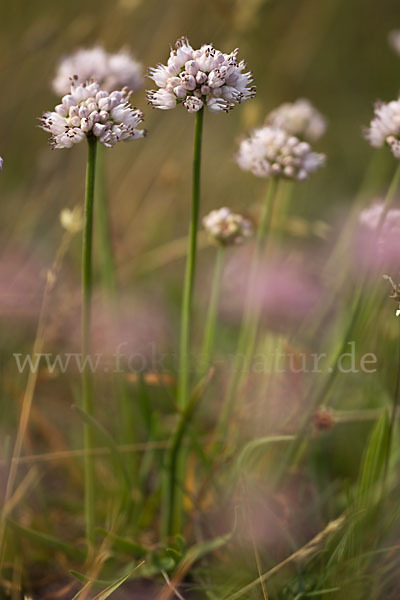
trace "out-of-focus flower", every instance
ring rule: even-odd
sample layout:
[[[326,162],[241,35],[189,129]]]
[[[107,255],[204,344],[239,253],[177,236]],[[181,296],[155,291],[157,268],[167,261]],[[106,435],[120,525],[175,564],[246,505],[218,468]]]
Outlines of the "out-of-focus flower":
[[[47,265],[40,260],[35,254],[33,248],[23,248],[14,246],[0,255],[0,318],[6,319],[13,318],[36,318],[39,310],[45,281],[44,274],[46,271]]]
[[[251,306],[256,311],[261,310],[262,317],[273,327],[284,328],[293,322],[297,322],[309,314],[318,306],[323,292],[322,287],[316,276],[310,271],[300,259],[293,260],[279,255],[270,255],[266,261],[262,259],[255,275],[251,299]],[[248,278],[244,274],[249,273],[252,260],[252,253],[250,248],[244,246],[232,255],[225,266],[222,292],[224,299],[222,314],[229,320],[240,320],[245,303],[248,297]]]
[[[71,93],[64,96],[53,112],[46,112],[41,120],[41,128],[51,133],[50,143],[55,148],[69,148],[73,145],[80,142],[88,135],[96,136],[98,141],[108,147],[114,146],[117,142],[125,140],[129,141],[142,138],[145,134],[144,130],[136,129],[143,120],[143,113],[129,104],[129,94],[126,89],[109,92],[102,90],[97,82],[83,83],[74,82],[71,86]]]
[[[249,171],[259,177],[269,177],[274,176],[298,180],[304,180],[312,173],[325,164],[326,156],[322,154],[313,152],[310,144],[290,135],[284,130],[277,127],[265,126],[253,131],[251,135],[241,141],[236,157],[237,164],[244,170]]]
[[[108,53],[100,46],[87,49],[80,49],[71,55],[63,58],[60,62],[56,75],[52,83],[52,87],[57,94],[62,95],[69,93],[71,78],[75,76],[80,84],[93,79],[100,84],[101,88],[109,92],[126,87],[134,93],[144,85],[142,64],[133,59],[128,50],[122,50],[117,53]]]
[[[374,109],[374,117],[369,126],[365,131],[365,137],[373,147],[381,147],[386,143],[390,148],[395,158],[400,160],[400,99],[388,103],[376,102]]]
[[[246,62],[237,60],[238,48],[229,54],[216,50],[211,44],[203,45],[198,51],[192,48],[187,38],[182,37],[175,43],[175,48],[171,50],[167,65],[160,64],[155,68],[150,69],[150,77],[156,84],[159,90],[151,90],[147,92],[148,101],[153,107],[165,110],[174,108],[178,103],[182,103],[189,112],[196,112],[205,106],[212,112],[229,111],[236,104],[255,96],[256,90],[254,86],[250,86],[253,80],[251,72],[242,73],[246,66]]]
[[[0,172],[2,171],[3,165],[3,159],[4,158],[0,157]]]
[[[319,431],[325,431],[330,429],[334,426],[335,422],[334,417],[331,410],[324,408],[320,408],[312,414],[312,419],[314,427]]]
[[[390,230],[400,234],[400,209],[396,208],[392,208],[386,211],[383,203],[377,203],[361,211],[359,219],[361,224],[365,226],[372,231],[377,230],[380,226],[382,236]]]
[[[254,230],[253,224],[247,219],[241,215],[234,213],[227,207],[223,207],[212,211],[203,218],[203,224],[205,229],[213,241],[222,246],[238,245],[244,242],[246,238],[252,237]]]
[[[63,228],[67,231],[72,234],[78,233],[82,229],[83,225],[83,217],[81,207],[75,206],[72,210],[67,208],[62,210],[60,214],[60,222]]]
[[[395,52],[399,55],[400,55],[400,30],[396,29],[389,32],[388,39],[389,44]]]
[[[355,257],[358,264],[367,269],[381,270],[384,265],[387,267],[398,265],[400,257],[400,208],[392,208],[387,210],[382,202],[377,202],[360,212],[358,228],[354,237],[355,243]]]
[[[327,126],[327,121],[323,116],[312,104],[308,99],[299,99],[293,103],[284,103],[267,115],[266,124],[275,127],[283,129],[289,134],[310,142],[315,142],[325,133]]]

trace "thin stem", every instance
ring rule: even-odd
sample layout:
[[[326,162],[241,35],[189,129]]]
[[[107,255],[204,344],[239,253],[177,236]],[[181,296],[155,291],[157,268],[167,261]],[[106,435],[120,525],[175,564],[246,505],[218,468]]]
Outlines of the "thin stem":
[[[107,202],[106,179],[105,151],[104,147],[100,145],[97,151],[96,180],[96,212],[97,218],[96,223],[98,227],[99,235],[99,249],[101,274],[104,287],[110,297],[114,298],[116,290],[115,268],[111,238],[111,230],[108,203]]]
[[[88,158],[86,176],[86,184],[83,239],[82,258],[82,358],[84,362],[84,367],[82,375],[82,407],[89,416],[93,416],[93,375],[88,360],[90,353],[91,313],[92,291],[92,248],[93,226],[93,213],[97,139],[88,136]],[[85,512],[87,541],[89,549],[93,547],[95,522],[94,517],[95,493],[95,484],[94,461],[92,451],[94,446],[93,433],[90,425],[84,423],[84,444],[85,452],[84,467],[85,489]]]
[[[216,258],[210,299],[206,321],[202,352],[201,353],[200,368],[202,373],[206,373],[210,366],[214,348],[218,309],[224,260],[225,252],[225,248],[222,246],[218,248]]]
[[[197,242],[197,234],[199,214],[200,194],[200,179],[201,157],[202,132],[204,109],[202,109],[196,113],[194,140],[193,168],[192,191],[192,215],[189,233],[189,244],[186,265],[183,299],[181,313],[181,327],[178,384],[178,396],[177,394],[178,407],[182,410],[187,405],[189,388],[190,374],[190,344],[193,289],[195,274]]]
[[[245,373],[254,350],[260,314],[258,307],[254,308],[254,294],[256,281],[261,258],[271,226],[277,189],[277,180],[272,178],[269,183],[256,238],[256,246],[250,270],[250,275],[243,319],[234,363],[232,376],[221,415],[218,431],[222,435],[223,441],[229,422],[238,390],[240,387]]]
[[[392,447],[394,431],[396,420],[399,403],[400,387],[400,346],[398,352],[398,364],[396,374],[396,378],[394,391],[392,408],[389,426],[387,448],[385,459],[384,469],[383,484],[383,488],[385,488],[389,467],[391,451]]]
[[[96,229],[98,233],[100,264],[100,272],[104,291],[114,326],[117,327],[119,315],[119,310],[117,292],[116,272],[112,241],[111,225],[108,202],[105,153],[105,148],[100,144],[97,149],[95,186],[96,220]],[[134,421],[134,407],[131,401],[124,378],[122,373],[115,373],[112,378],[113,391],[115,398],[119,401],[121,409],[121,416],[122,442],[126,444],[135,444]],[[137,464],[134,455],[130,455],[127,460],[130,473],[133,483],[137,472]],[[127,516],[129,511],[124,511]]]
[[[190,371],[190,348],[193,288],[195,275],[197,241],[197,233],[199,216],[200,190],[201,151],[204,108],[196,113],[194,140],[192,192],[192,215],[189,233],[189,244],[186,265],[184,289],[181,313],[181,323],[177,402],[179,409],[183,414],[188,405],[189,399]],[[182,527],[183,507],[183,493],[185,474],[187,450],[182,448],[174,461],[167,460],[163,503],[163,531],[166,536],[171,536],[180,532]]]

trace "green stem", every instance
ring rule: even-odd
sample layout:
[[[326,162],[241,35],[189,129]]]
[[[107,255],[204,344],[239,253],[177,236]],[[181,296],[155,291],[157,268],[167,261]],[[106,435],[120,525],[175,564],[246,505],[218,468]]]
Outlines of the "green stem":
[[[98,234],[101,278],[106,297],[114,324],[119,323],[116,273],[112,241],[111,226],[107,194],[106,175],[105,148],[100,144],[97,151],[96,184],[95,200],[96,204],[96,227]],[[122,444],[134,444],[136,440],[134,429],[135,420],[134,415],[134,407],[127,388],[123,373],[115,373],[112,379],[113,393],[120,403],[121,413]],[[132,453],[127,458],[130,475],[134,485],[137,471],[136,456]],[[128,511],[124,515],[129,516]]]
[[[394,393],[389,428],[387,447],[384,466],[383,489],[387,488],[386,487],[386,483],[389,469],[391,450],[392,450],[393,438],[397,414],[399,404],[400,386],[400,346],[398,352],[398,364],[396,373],[396,377]]]
[[[198,221],[199,217],[201,153],[204,108],[196,113],[194,141],[192,192],[192,215],[189,233],[189,244],[186,265],[184,289],[181,313],[181,324],[177,400],[178,409],[183,413],[187,406],[189,399],[190,373],[190,350],[191,328],[193,290],[195,275]],[[182,524],[183,500],[183,491],[186,462],[186,451],[181,450],[180,456],[167,467],[168,471],[166,475],[167,479],[164,492],[166,500],[164,504],[164,531],[168,537],[181,532]]]
[[[261,258],[271,226],[277,189],[277,179],[271,179],[269,183],[256,238],[256,246],[250,270],[250,275],[247,295],[244,312],[238,344],[233,367],[233,371],[224,405],[223,406],[218,429],[218,433],[222,435],[222,444],[225,437],[226,432],[233,409],[237,393],[240,387],[247,368],[253,354],[255,345],[260,315],[260,308],[254,308],[254,295],[256,280]]]
[[[99,233],[99,249],[101,274],[104,287],[111,298],[115,296],[116,289],[115,270],[111,237],[111,230],[108,203],[107,204],[105,150],[101,144],[97,152],[96,193],[96,212],[97,218],[96,222]]]
[[[200,193],[200,178],[201,156],[202,131],[204,108],[196,113],[196,118],[194,138],[193,170],[192,191],[192,216],[189,233],[189,244],[186,265],[184,289],[181,316],[181,327],[178,382],[178,392],[177,399],[179,409],[183,410],[187,404],[188,398],[190,375],[190,344],[193,289],[195,275],[197,240],[197,234],[199,215]]]
[[[211,293],[206,321],[203,345],[200,362],[200,368],[202,373],[206,373],[210,366],[214,348],[216,326],[217,320],[219,300],[225,253],[225,248],[222,246],[217,249],[217,251]]]
[[[84,363],[84,368],[82,374],[82,407],[89,416],[93,416],[93,375],[88,360],[90,353],[91,313],[92,287],[92,255],[93,213],[97,140],[92,137],[88,137],[88,158],[86,176],[86,185],[84,219],[82,267],[82,359]],[[85,422],[84,427],[84,446],[85,450],[84,467],[85,489],[85,512],[87,541],[89,549],[93,548],[95,523],[94,519],[95,487],[94,460],[91,450],[94,446],[93,433],[91,427]]]

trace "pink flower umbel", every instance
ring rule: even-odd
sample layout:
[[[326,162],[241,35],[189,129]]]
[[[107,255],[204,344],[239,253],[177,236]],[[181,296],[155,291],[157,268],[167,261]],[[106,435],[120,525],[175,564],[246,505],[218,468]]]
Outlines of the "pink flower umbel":
[[[216,49],[210,44],[203,45],[200,49],[194,51],[187,38],[183,37],[177,40],[175,47],[171,50],[167,65],[161,64],[154,68],[150,68],[150,77],[160,89],[147,91],[148,102],[155,108],[166,110],[171,109],[182,103],[189,112],[198,112],[204,105],[212,112],[229,112],[235,105],[255,96],[256,90],[254,86],[250,85],[253,81],[251,72],[242,73],[246,67],[246,62],[237,60],[238,49],[226,54]]]
[[[127,50],[121,50],[117,53],[108,53],[101,45],[91,48],[81,48],[74,53],[63,58],[60,62],[55,76],[52,83],[53,90],[59,95],[69,94],[71,76],[75,77],[80,84],[95,79],[103,89],[109,92],[126,87],[133,93],[143,87],[143,69],[141,64],[133,58]]]
[[[253,131],[249,137],[242,140],[236,155],[236,161],[240,168],[250,172],[259,177],[277,177],[301,181],[307,179],[309,175],[325,164],[326,156],[322,154],[313,152],[310,144],[290,134],[286,130],[279,127],[267,125]]]
[[[41,127],[51,134],[50,142],[53,148],[69,148],[85,139],[89,135],[94,137],[102,144],[107,147],[111,147],[120,141],[130,141],[143,138],[146,130],[136,129],[143,120],[143,113],[129,104],[129,93],[127,89],[109,92],[102,90],[97,82],[78,83],[74,80],[70,88],[70,94],[65,95],[52,112],[46,112],[41,120]]]

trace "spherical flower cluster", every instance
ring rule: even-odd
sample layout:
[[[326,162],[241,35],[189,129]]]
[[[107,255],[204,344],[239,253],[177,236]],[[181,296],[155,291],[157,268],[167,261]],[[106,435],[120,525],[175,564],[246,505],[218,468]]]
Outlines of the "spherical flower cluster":
[[[385,230],[396,230],[396,232],[400,234],[400,209],[396,208],[392,208],[388,210],[385,209],[384,203],[377,202],[371,206],[362,210],[359,218],[361,225],[366,227],[371,230],[376,230],[380,228],[382,233]]]
[[[60,214],[60,221],[61,225],[65,230],[71,234],[74,234],[80,231],[83,227],[83,217],[82,210],[80,206],[75,206],[72,210],[67,208],[63,209]]]
[[[266,124],[275,127],[284,129],[289,134],[308,141],[313,142],[317,141],[325,132],[327,127],[327,121],[319,111],[306,99],[299,99],[293,103],[284,103],[270,113],[266,119]]]
[[[389,44],[395,52],[399,55],[400,55],[400,30],[398,29],[390,31],[388,38]]]
[[[127,90],[109,92],[102,90],[97,82],[78,84],[72,83],[71,93],[64,96],[60,104],[55,107],[55,111],[45,113],[41,121],[41,128],[51,133],[50,143],[55,148],[69,148],[73,145],[82,141],[86,136],[91,135],[95,136],[99,142],[108,147],[112,147],[119,141],[125,140],[129,141],[141,138],[145,135],[145,131],[136,128],[143,120],[143,115],[141,111],[132,107],[129,103],[129,94]]]
[[[187,38],[180,38],[171,50],[167,65],[160,64],[155,68],[150,69],[150,78],[154,80],[159,89],[147,91],[148,102],[154,107],[164,110],[175,108],[178,103],[182,103],[189,112],[196,112],[205,106],[212,112],[229,111],[236,104],[255,96],[256,91],[254,86],[248,87],[253,81],[251,72],[242,73],[247,63],[237,60],[238,48],[229,54],[222,53],[211,45],[203,45],[199,50],[195,50],[191,47]]]
[[[79,49],[73,54],[62,59],[60,63],[55,77],[52,83],[53,90],[59,95],[63,95],[69,93],[71,82],[71,77],[75,77],[80,84],[93,79],[97,81],[103,89],[110,92],[116,89],[120,89],[127,87],[130,91],[135,92],[143,86],[143,70],[141,64],[132,58],[128,51],[124,50],[114,54],[107,53],[102,47],[99,46],[87,49]]]
[[[254,228],[252,223],[241,215],[234,213],[226,206],[217,210],[213,210],[203,218],[203,223],[204,227],[211,239],[219,245],[224,246],[237,245],[243,243],[248,238],[252,236],[254,232]]]
[[[387,143],[396,159],[400,159],[400,99],[386,103],[379,102],[375,104],[374,114],[374,118],[365,132],[365,137],[373,147],[380,147]]]
[[[377,202],[362,210],[359,216],[359,224],[355,232],[354,241],[354,254],[360,266],[365,267],[373,272],[382,270],[383,266],[386,268],[397,267],[400,256],[400,209],[396,207],[388,209],[383,202]]]
[[[326,158],[324,154],[316,153],[312,151],[310,144],[290,135],[283,129],[269,126],[265,126],[253,131],[249,137],[242,140],[236,156],[236,163],[244,170],[249,171],[259,177],[267,177],[274,176],[297,180],[304,180],[313,172],[324,165]]]

